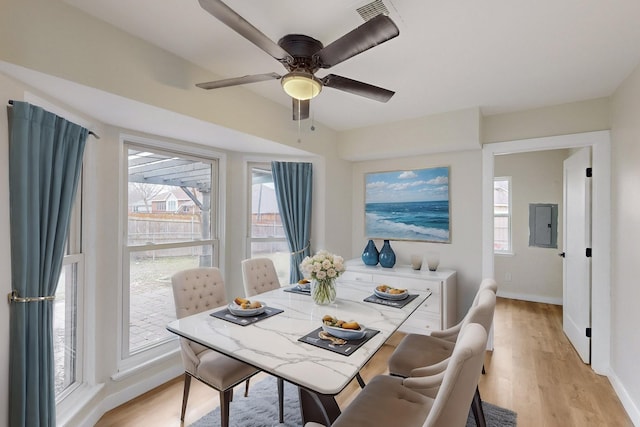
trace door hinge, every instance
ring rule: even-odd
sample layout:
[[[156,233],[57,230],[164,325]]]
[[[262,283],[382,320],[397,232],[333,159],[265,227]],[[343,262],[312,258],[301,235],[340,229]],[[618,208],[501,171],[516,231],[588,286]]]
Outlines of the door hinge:
[[[585,331],[586,335],[587,338],[591,338],[591,328],[589,327],[585,329],[587,330]]]
[[[592,248],[586,248],[586,257],[592,257]]]
[[[586,168],[586,177],[590,178],[591,176],[592,178],[592,169],[593,168],[590,167]]]

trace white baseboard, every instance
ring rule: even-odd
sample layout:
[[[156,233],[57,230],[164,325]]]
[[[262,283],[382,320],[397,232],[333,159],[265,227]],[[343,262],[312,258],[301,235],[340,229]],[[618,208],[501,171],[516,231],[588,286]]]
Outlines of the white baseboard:
[[[503,298],[520,300],[532,302],[544,303],[556,305],[563,305],[562,298],[558,298],[554,297],[544,296],[529,294],[514,293],[506,292],[502,292],[499,290],[496,295]]]
[[[108,396],[92,409],[86,417],[76,425],[82,427],[87,426],[94,426],[105,413],[121,405],[142,394],[171,380],[184,373],[184,368],[182,364],[171,367],[132,385],[118,392]]]
[[[630,396],[626,389],[615,373],[610,371],[608,377],[614,389],[624,408],[635,426],[640,426],[640,410],[636,404]]]

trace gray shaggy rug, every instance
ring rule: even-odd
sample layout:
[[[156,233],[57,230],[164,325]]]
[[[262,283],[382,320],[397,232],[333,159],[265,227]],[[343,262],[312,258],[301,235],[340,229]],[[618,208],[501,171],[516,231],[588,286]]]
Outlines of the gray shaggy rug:
[[[302,425],[297,388],[289,383],[285,382],[284,401],[284,424],[278,424],[277,389],[275,377],[268,377],[250,386],[249,396],[245,398],[242,392],[234,392],[234,398],[230,405],[230,427],[267,427],[271,426],[294,427],[301,427]],[[488,427],[515,427],[517,414],[507,409],[483,402],[483,407]],[[219,407],[194,423],[189,427],[220,427],[220,411]],[[465,427],[477,427],[471,414]]]

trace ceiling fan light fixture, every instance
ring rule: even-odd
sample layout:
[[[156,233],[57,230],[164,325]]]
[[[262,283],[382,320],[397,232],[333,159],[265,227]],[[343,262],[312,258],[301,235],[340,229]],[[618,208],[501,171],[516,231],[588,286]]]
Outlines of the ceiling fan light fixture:
[[[295,71],[289,73],[282,77],[281,84],[286,93],[293,98],[300,100],[308,100],[313,98],[321,92],[322,87],[322,83],[312,74],[304,72]]]

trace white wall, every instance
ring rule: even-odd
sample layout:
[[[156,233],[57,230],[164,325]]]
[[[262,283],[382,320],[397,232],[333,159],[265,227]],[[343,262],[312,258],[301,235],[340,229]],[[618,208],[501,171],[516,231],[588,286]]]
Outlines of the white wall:
[[[4,298],[11,290],[10,234],[9,212],[8,151],[8,121],[6,111],[1,111],[0,116],[0,200],[4,201],[0,205],[0,246],[0,297]],[[4,301],[0,306],[0,345],[5,350],[0,352],[0,394],[8,397],[9,369],[9,316],[10,306]],[[4,79],[0,74],[0,93],[2,97],[7,96],[9,100],[23,95],[19,85],[8,79]],[[1,398],[0,403],[0,424],[8,424],[8,398]]]
[[[482,124],[482,142],[487,143],[518,140],[530,138],[571,134],[610,129],[609,98],[599,98],[585,101],[537,108],[529,110],[483,117]]]
[[[463,110],[455,111],[415,118],[392,123],[345,131],[340,133],[339,153],[342,158],[354,161],[360,161],[394,157],[402,157],[426,154],[481,149],[480,139],[481,119],[479,108],[470,108]]]
[[[640,352],[640,311],[638,305],[640,298],[640,288],[639,284],[640,268],[638,245],[640,241],[640,69],[639,66],[616,91],[612,99],[612,233],[612,316],[611,323],[612,337],[611,366],[613,374],[613,383],[631,415],[636,425],[640,425],[640,372],[638,368],[638,356]]]
[[[396,254],[398,264],[410,264],[410,255],[435,251],[440,254],[440,267],[457,270],[457,313],[459,318],[465,314],[481,280],[481,232],[482,228],[481,205],[481,150],[427,155],[361,162],[353,163],[352,184],[353,199],[352,206],[352,258],[359,258],[368,241],[364,233],[364,175],[369,172],[405,170],[442,166],[450,166],[450,212],[451,244],[402,241],[391,241],[391,245]],[[378,249],[382,248],[382,240],[375,240]]]
[[[498,177],[507,176],[511,177],[512,208],[512,233],[513,255],[496,255],[494,259],[495,278],[500,282],[499,295],[507,297],[532,301],[562,304],[562,259],[557,254],[562,251],[563,180],[563,160],[569,155],[566,149],[495,156],[494,175]],[[529,247],[529,207],[530,203],[550,203],[558,205],[558,248]]]

